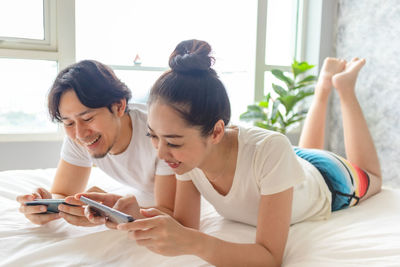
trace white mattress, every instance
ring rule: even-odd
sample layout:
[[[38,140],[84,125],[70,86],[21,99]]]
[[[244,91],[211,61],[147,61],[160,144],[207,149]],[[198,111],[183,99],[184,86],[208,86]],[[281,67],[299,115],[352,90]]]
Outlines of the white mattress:
[[[45,226],[36,226],[27,221],[23,215],[18,212],[18,204],[15,200],[16,195],[28,193],[38,186],[49,188],[54,174],[54,169],[46,170],[10,171],[0,172],[0,266],[167,266],[210,266],[206,262],[195,256],[166,257],[153,253],[129,240],[123,232],[108,229],[102,226],[89,228],[71,226],[60,219]],[[291,227],[284,259],[284,266],[308,267],[319,266],[400,266],[400,190],[384,189],[380,194],[353,208],[334,213],[331,219],[325,221],[300,223]],[[209,204],[203,200],[201,230],[212,235],[234,242],[253,242],[255,237],[255,227],[238,223],[221,218]],[[112,191],[123,192],[127,190],[114,182],[99,170],[94,169],[90,183]]]

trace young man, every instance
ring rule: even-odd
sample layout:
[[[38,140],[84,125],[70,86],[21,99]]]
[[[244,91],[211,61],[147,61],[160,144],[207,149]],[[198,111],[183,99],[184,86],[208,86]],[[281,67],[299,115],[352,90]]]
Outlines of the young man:
[[[95,165],[119,182],[151,194],[155,193],[155,204],[167,210],[173,210],[175,191],[175,176],[173,172],[165,162],[158,159],[156,151],[147,137],[147,115],[144,106],[137,105],[127,105],[132,93],[127,86],[118,79],[110,68],[96,61],[90,60],[84,60],[68,67],[58,74],[48,96],[48,107],[50,115],[53,121],[61,122],[67,135],[62,148],[61,157],[50,192],[43,188],[39,188],[32,194],[18,196],[17,201],[21,203],[20,210],[33,223],[42,225],[54,220],[61,218],[74,225],[83,226],[95,225],[88,221],[84,215],[84,210],[81,206],[73,207],[66,205],[59,205],[60,213],[42,214],[46,210],[46,206],[25,206],[25,202],[35,199],[56,198],[66,198],[67,203],[80,205],[81,203],[68,196],[84,191],[87,185],[92,166]],[[96,187],[87,191],[103,191]]]

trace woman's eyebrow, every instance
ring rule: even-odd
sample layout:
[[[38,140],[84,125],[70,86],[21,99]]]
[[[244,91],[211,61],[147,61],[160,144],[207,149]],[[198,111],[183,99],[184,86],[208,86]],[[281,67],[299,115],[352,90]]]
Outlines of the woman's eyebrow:
[[[182,135],[172,134],[165,134],[167,135],[162,135],[162,137],[169,138],[183,138],[183,137]],[[154,131],[148,124],[147,127],[148,127],[150,131],[154,132]]]

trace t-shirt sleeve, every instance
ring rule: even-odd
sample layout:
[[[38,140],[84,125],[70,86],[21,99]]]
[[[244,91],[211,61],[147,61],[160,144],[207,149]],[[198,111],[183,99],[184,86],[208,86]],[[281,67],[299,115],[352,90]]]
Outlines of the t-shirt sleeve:
[[[258,180],[258,184],[260,187],[260,191],[262,195],[268,195],[278,193],[288,189],[302,182],[305,178],[305,173],[289,141],[286,136],[280,134],[276,134],[265,139],[260,145],[256,152],[254,159],[255,174]]]
[[[176,175],[176,179],[180,181],[188,181],[192,180],[190,173],[192,172],[191,170],[191,172],[180,175]]]
[[[163,176],[166,175],[170,175],[174,174],[174,172],[168,165],[168,164],[164,162],[166,161],[160,160],[157,157],[156,162],[156,166],[155,175],[159,175]]]
[[[62,159],[67,162],[74,165],[84,167],[91,167],[92,165],[92,161],[90,156],[88,152],[82,147],[81,147],[74,142],[68,137],[66,136],[63,143],[61,151],[61,159]]]

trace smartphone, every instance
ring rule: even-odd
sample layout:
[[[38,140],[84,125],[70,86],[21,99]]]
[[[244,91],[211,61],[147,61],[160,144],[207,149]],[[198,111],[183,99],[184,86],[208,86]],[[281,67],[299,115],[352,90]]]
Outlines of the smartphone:
[[[58,206],[61,204],[63,204],[71,206],[76,206],[78,205],[74,205],[67,203],[66,203],[64,199],[34,199],[36,200],[25,202],[24,204],[28,206],[32,206],[43,205],[47,206],[47,211],[42,214],[55,213],[59,213]]]
[[[88,205],[90,208],[101,216],[105,217],[112,221],[116,223],[126,223],[134,221],[134,218],[131,216],[117,210],[109,207],[91,199],[82,196],[81,195],[80,200],[81,201]]]

